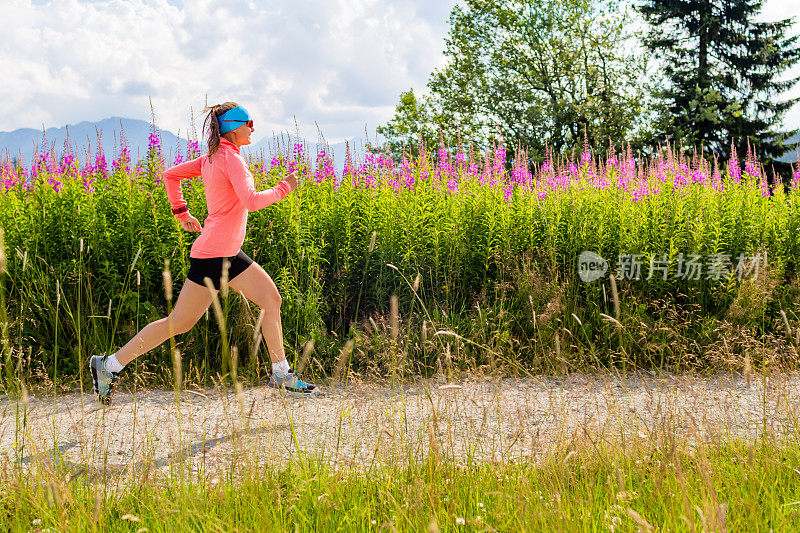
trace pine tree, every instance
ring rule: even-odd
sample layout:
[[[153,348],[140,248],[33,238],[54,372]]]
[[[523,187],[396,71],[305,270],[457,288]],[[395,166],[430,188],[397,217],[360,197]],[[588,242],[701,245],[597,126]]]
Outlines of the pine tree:
[[[774,22],[756,22],[755,18],[762,8],[763,0],[645,0],[637,7],[651,26],[645,40],[646,47],[664,62],[665,87],[657,95],[662,105],[662,125],[669,134],[688,149],[701,146],[719,156],[728,158],[732,144],[740,154],[748,150],[748,140],[765,163],[786,153],[784,142],[790,133],[779,130],[782,120],[788,109],[800,99],[780,100],[778,96],[795,85],[800,78],[781,79],[782,74],[800,60],[799,36],[786,36],[793,20],[785,19]]]

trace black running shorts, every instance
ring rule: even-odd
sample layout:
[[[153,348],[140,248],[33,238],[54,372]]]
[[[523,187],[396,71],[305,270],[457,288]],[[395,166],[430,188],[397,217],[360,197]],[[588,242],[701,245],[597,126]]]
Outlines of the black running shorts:
[[[205,286],[204,277],[210,278],[215,288],[219,291],[221,282],[223,262],[224,257],[212,258],[194,258],[190,257],[190,266],[187,278],[192,281],[200,285]],[[228,273],[228,281],[232,280],[250,266],[254,261],[241,250],[236,256],[226,257],[230,262]]]

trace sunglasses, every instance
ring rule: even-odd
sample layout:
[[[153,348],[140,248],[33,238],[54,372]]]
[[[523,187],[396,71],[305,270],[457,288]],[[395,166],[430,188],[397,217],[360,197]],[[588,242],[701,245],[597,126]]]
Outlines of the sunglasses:
[[[222,119],[222,121],[227,122],[235,122],[246,123],[247,127],[254,128],[254,124],[253,120],[243,121],[245,120],[231,119]]]

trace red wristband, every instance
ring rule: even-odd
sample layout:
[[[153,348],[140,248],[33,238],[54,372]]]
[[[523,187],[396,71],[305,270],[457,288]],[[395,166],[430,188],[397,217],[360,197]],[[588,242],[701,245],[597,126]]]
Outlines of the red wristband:
[[[173,208],[171,212],[175,215],[179,215],[183,213],[188,212],[188,208],[184,204],[184,206],[177,208]]]

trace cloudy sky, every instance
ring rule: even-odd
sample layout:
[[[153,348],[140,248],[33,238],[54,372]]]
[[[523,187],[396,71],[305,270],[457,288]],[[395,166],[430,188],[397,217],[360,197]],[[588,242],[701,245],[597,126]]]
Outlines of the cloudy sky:
[[[108,1],[70,0],[6,0],[0,6],[3,30],[0,36],[0,98],[9,112],[0,114],[0,132],[23,127],[42,128],[116,116],[149,119],[151,97],[159,127],[186,135],[192,108],[197,115],[206,102],[215,103],[233,99],[247,107],[256,120],[256,138],[294,129],[295,117],[303,135],[315,139],[317,124],[330,142],[363,135],[366,128],[373,136],[375,127],[389,120],[400,92],[412,87],[422,91],[432,70],[443,64],[444,38],[448,29],[447,18],[456,0],[228,0],[219,3],[208,0],[116,0]],[[800,16],[798,0],[766,0],[765,18]],[[800,128],[800,104],[787,116],[786,127]],[[793,93],[800,96],[800,86]]]

